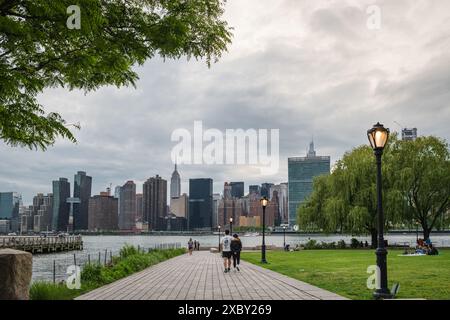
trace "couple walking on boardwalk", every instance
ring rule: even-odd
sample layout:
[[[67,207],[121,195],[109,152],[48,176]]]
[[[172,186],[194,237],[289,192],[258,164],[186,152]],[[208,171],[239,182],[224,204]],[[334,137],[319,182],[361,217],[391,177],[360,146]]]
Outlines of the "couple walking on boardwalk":
[[[225,229],[225,235],[222,241],[222,256],[224,260],[224,273],[230,272],[231,268],[231,258],[233,258],[233,265],[235,270],[240,271],[239,267],[240,261],[240,253],[242,249],[242,243],[237,234],[234,234],[232,238],[230,235],[230,231]]]

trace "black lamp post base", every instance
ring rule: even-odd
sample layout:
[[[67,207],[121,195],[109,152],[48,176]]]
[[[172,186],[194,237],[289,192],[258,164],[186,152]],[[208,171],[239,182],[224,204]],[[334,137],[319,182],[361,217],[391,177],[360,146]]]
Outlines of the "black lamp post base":
[[[262,246],[262,254],[261,263],[265,264],[267,263],[266,256],[266,247],[264,243]]]
[[[378,300],[392,299],[394,297],[388,289],[377,289],[373,294],[374,298]]]

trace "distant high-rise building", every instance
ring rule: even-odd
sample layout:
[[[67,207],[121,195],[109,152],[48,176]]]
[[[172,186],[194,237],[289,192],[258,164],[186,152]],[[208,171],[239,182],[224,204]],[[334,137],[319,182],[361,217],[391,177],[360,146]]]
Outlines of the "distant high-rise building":
[[[114,190],[114,197],[118,199],[119,199],[120,195],[121,186],[116,186]]]
[[[73,192],[74,198],[77,198],[81,201],[78,203],[73,203],[73,230],[88,230],[88,218],[89,200],[91,196],[92,177],[86,175],[86,172],[78,171],[74,178],[74,188]]]
[[[0,192],[0,220],[8,220],[10,223],[4,223],[5,227],[9,228],[8,232],[17,232],[19,228],[19,209],[22,205],[22,198],[20,194],[16,192]]]
[[[219,205],[219,203],[221,199],[221,197],[220,193],[214,193],[213,196],[213,210],[212,225],[213,227],[217,227],[219,224],[219,220],[218,216],[219,210],[218,211]]]
[[[120,188],[119,203],[119,229],[124,230],[128,230],[130,231],[135,230],[136,226],[136,184],[132,181],[128,181]]]
[[[271,187],[275,184],[271,183],[264,183],[261,185],[261,189],[260,193],[261,197],[265,197],[270,198],[270,191]]]
[[[165,223],[162,219],[164,219],[167,213],[167,181],[163,179],[158,175],[154,176],[156,177],[151,177],[144,183],[143,188],[143,209],[144,221],[147,222],[149,226],[149,230],[157,230],[164,229]]]
[[[417,139],[417,128],[403,128],[402,131],[402,140],[407,141],[413,141]]]
[[[181,193],[181,181],[180,176],[177,170],[177,165],[175,162],[175,167],[171,177],[170,192],[170,196],[171,198],[175,198],[180,197]]]
[[[88,208],[89,212],[88,217],[88,231],[110,231],[118,229],[118,199],[110,195],[106,192],[94,196],[89,199],[89,204]]]
[[[255,193],[259,195],[261,194],[261,186],[257,185],[250,185],[249,188],[249,194]]]
[[[136,221],[139,222],[143,222],[143,194],[136,194]]]
[[[287,224],[289,219],[288,216],[288,183],[282,183],[277,185],[273,185],[270,190],[270,201],[273,202],[275,197],[279,204],[279,215],[280,221],[279,219],[279,224]]]
[[[213,199],[213,180],[209,178],[202,179],[189,179],[189,204],[188,227],[190,230],[199,229],[212,229]]]
[[[242,198],[244,195],[244,182],[230,182],[231,188],[231,196],[235,198]]]
[[[53,212],[52,208],[53,202],[53,194],[49,194],[45,195],[39,192],[33,199],[33,231],[37,233],[49,230],[49,232],[52,228],[52,216]]]
[[[313,178],[317,176],[330,173],[330,156],[316,156],[316,153],[314,149],[314,143],[311,141],[309,150],[306,157],[296,157],[288,158],[288,203],[289,213],[288,222],[290,226],[296,225],[297,209],[307,197],[311,194],[313,186]]]
[[[187,218],[188,208],[189,206],[188,201],[188,197],[186,193],[184,193],[178,197],[171,198],[170,201],[170,212],[177,217],[186,218]]]
[[[67,231],[69,223],[70,209],[70,204],[66,201],[70,196],[70,184],[67,178],[58,178],[60,179],[52,182],[53,192],[53,203],[52,207],[53,212],[52,217],[52,231]]]
[[[243,226],[254,226],[254,224],[257,226],[262,226],[262,221],[263,209],[260,202],[260,197],[255,193],[251,193],[248,198],[249,204],[248,203],[249,208],[248,210],[247,219],[242,219]],[[277,217],[279,214],[279,207],[277,197],[274,197],[273,201],[270,201],[265,211],[265,222],[266,226],[272,227],[276,225],[277,221]]]

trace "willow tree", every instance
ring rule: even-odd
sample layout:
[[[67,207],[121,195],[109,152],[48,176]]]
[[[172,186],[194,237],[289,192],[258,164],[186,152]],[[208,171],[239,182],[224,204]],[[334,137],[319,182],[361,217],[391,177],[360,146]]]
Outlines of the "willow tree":
[[[377,241],[377,205],[375,160],[372,149],[367,146],[360,146],[345,154],[341,160],[337,161],[331,174],[327,176],[322,176],[314,181],[312,194],[304,204],[298,209],[298,221],[301,227],[313,225],[326,232],[336,232],[356,234],[370,234],[373,247]],[[391,204],[391,199],[398,200],[398,193],[390,187],[391,179],[384,179],[383,184],[385,200],[386,222],[400,221],[402,215],[397,209],[399,203]],[[389,176],[390,166],[384,166],[384,177]],[[389,145],[384,153],[389,153]],[[386,223],[387,229],[390,224]]]
[[[61,87],[91,91],[105,85],[125,86],[134,85],[138,77],[132,66],[143,64],[148,59],[157,56],[176,59],[184,56],[188,58],[205,59],[208,66],[219,58],[231,41],[231,29],[222,18],[225,0],[54,0],[0,0],[0,138],[8,144],[45,149],[59,136],[75,141],[63,118],[58,113],[46,113],[35,97],[47,87]],[[71,9],[75,3],[79,10]]]
[[[392,147],[392,161],[390,161],[395,182],[395,188],[401,192],[408,206],[408,214],[405,219],[412,219],[420,223],[423,230],[424,238],[428,239],[432,231],[440,219],[449,218],[445,215],[450,211],[450,158],[449,147],[446,141],[435,137],[420,137],[413,141],[397,141]]]

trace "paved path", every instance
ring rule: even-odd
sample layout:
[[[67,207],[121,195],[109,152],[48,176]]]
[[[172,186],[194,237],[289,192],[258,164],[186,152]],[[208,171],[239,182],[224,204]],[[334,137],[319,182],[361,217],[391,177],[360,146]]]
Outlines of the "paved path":
[[[205,251],[199,251],[190,256],[185,254],[163,262],[142,271],[90,292],[77,298],[81,300],[318,300],[322,299],[329,300],[341,300],[345,298],[333,293],[255,265],[241,261],[241,272],[232,272],[224,274],[222,260],[218,254]]]

